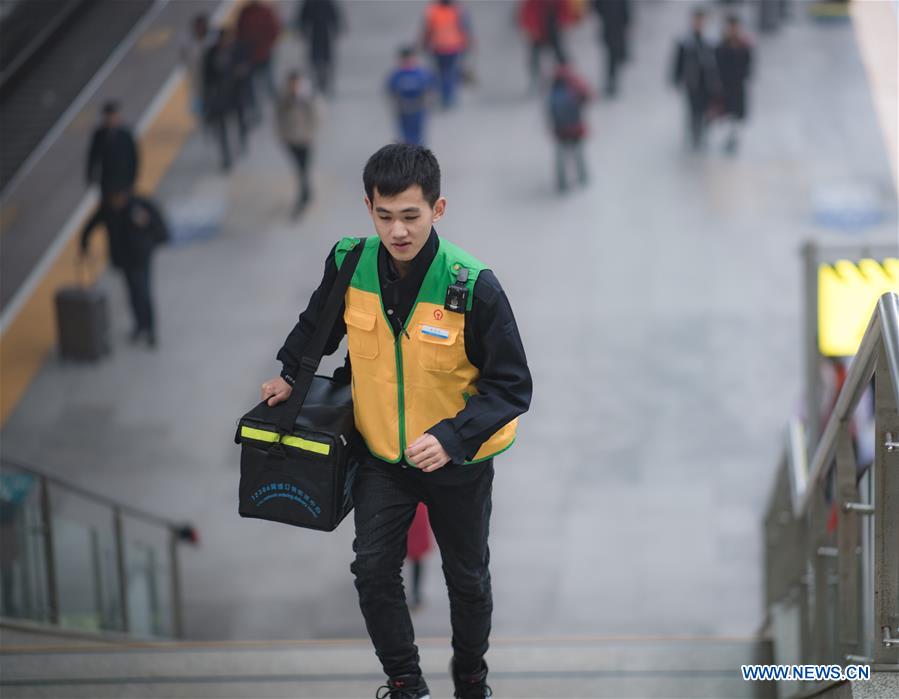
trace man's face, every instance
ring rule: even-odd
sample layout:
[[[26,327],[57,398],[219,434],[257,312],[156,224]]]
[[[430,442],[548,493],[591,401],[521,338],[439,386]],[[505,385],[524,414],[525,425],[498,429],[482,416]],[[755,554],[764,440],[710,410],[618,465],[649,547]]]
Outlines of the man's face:
[[[705,16],[700,14],[692,16],[692,27],[694,32],[701,35],[704,31],[705,21]]]
[[[375,187],[373,202],[366,195],[365,200],[380,240],[396,262],[407,263],[414,259],[428,239],[432,225],[443,216],[446,204],[445,198],[439,198],[432,208],[424,197],[420,185],[415,185],[394,196],[381,196]]]

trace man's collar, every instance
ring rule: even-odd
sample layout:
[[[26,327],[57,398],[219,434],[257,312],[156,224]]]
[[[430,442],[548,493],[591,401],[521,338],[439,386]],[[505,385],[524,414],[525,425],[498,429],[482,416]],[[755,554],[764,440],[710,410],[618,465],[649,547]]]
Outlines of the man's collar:
[[[436,230],[432,227],[428,238],[421,250],[411,262],[406,277],[419,280],[419,286],[437,253],[439,242]],[[379,269],[386,273],[382,280],[392,282],[400,279],[392,258],[382,241],[379,246]]]

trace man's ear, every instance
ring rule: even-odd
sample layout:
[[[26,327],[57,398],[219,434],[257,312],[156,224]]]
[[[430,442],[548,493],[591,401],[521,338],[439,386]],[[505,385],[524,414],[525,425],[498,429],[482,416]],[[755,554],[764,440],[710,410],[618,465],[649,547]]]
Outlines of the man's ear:
[[[371,201],[369,199],[367,195],[366,194],[363,198],[364,204],[365,204],[367,209],[370,214],[373,213],[373,205]]]
[[[445,213],[447,201],[445,197],[440,197],[435,204],[433,208],[433,221],[437,222],[436,221],[443,217]]]

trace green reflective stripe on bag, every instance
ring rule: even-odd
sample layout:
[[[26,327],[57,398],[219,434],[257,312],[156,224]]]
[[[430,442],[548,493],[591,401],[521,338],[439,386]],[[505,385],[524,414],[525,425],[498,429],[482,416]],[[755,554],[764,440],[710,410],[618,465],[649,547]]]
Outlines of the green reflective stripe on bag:
[[[261,430],[245,426],[241,426],[241,437],[267,442],[274,442],[278,441],[278,436],[276,432]]]
[[[293,436],[288,436],[282,439],[282,443],[286,446],[296,447],[308,451],[324,455],[330,454],[330,445],[326,443],[312,441]]]
[[[288,436],[281,440],[285,446],[293,447],[324,455],[330,454],[330,445],[326,443],[318,442],[293,436]],[[273,443],[278,441],[278,433],[271,431],[258,429],[245,426],[241,426],[241,437],[266,442]]]

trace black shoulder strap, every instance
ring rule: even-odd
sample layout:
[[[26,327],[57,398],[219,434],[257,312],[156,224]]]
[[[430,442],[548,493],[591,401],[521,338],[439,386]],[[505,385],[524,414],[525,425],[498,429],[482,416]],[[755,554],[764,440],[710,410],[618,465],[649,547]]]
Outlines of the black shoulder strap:
[[[321,314],[315,331],[304,351],[304,355],[300,360],[298,373],[290,396],[287,401],[281,414],[278,427],[282,435],[291,433],[296,419],[301,409],[321,360],[324,349],[335,323],[351,279],[364,248],[365,238],[362,238],[358,244],[346,254]]]

